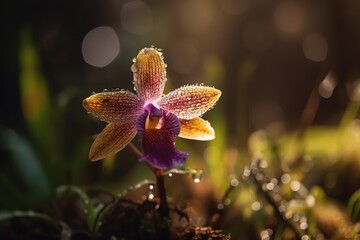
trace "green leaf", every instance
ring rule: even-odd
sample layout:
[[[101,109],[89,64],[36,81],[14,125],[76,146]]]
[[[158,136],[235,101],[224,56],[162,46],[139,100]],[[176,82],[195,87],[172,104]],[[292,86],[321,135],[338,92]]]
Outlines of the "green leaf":
[[[23,201],[35,202],[44,198],[50,195],[50,191],[48,179],[39,160],[32,150],[27,141],[10,129],[0,129],[0,144],[3,149],[9,153],[10,159],[5,160],[10,165],[10,169],[6,169],[8,172],[1,173],[8,178],[10,182],[19,183],[12,185],[19,188],[19,191],[23,197],[27,197]],[[4,182],[0,182],[1,185],[4,185]]]

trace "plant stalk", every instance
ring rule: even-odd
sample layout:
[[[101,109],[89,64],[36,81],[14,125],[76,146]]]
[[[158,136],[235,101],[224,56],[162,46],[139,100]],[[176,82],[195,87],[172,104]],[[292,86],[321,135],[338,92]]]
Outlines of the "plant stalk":
[[[155,169],[156,180],[157,184],[158,192],[160,200],[160,204],[159,211],[160,215],[164,218],[168,218],[169,220],[169,208],[166,195],[166,191],[165,187],[163,171],[160,169]]]

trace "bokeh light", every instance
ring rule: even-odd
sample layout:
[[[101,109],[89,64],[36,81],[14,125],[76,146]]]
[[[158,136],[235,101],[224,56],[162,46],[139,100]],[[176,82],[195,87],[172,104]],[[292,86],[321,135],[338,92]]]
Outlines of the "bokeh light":
[[[185,40],[174,43],[170,50],[170,57],[169,61],[171,68],[172,68],[177,72],[183,74],[188,74],[192,72],[199,62],[199,51],[195,43],[190,40]]]
[[[325,60],[327,56],[328,47],[327,46],[327,42],[325,38],[321,35],[317,33],[313,33],[306,36],[303,40],[302,44],[305,57],[314,62],[320,62]]]
[[[223,1],[219,1],[220,6],[223,11],[229,14],[234,15],[240,14],[244,13],[247,9],[248,5],[248,0],[221,0]]]
[[[247,22],[244,26],[243,33],[244,43],[247,48],[255,52],[262,52],[266,50],[270,47],[272,42],[273,32],[270,25],[266,21],[262,20],[254,20]]]
[[[93,29],[86,34],[83,40],[82,45],[82,53],[84,61],[90,65],[97,67],[104,67],[111,63],[116,57],[120,51],[120,44],[119,39],[116,33],[113,28],[106,26],[101,26]]]
[[[329,72],[324,79],[320,84],[318,89],[319,93],[320,96],[324,98],[330,98],[332,95],[336,85],[336,82],[332,73],[330,72]]]
[[[134,34],[141,35],[145,34],[151,31],[153,27],[153,16],[151,8],[143,1],[131,1],[125,4],[124,4],[121,10],[121,23],[124,29],[129,32]]]
[[[304,28],[305,18],[305,12],[304,8],[300,3],[289,1],[284,1],[283,3],[279,4],[276,8],[274,12],[274,17],[275,25],[281,30],[288,33],[295,33],[300,31]]]
[[[182,26],[186,32],[193,34],[198,35],[203,33],[211,27],[214,20],[215,20],[214,16],[215,12],[214,6],[209,2],[211,1],[199,0],[197,1],[183,1],[179,8],[179,20]]]

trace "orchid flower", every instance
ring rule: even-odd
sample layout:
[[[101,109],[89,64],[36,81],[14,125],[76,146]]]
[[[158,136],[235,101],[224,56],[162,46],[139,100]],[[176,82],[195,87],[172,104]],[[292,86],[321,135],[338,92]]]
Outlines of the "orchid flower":
[[[127,90],[107,91],[95,94],[83,100],[83,105],[86,110],[108,124],[97,137],[91,147],[89,154],[90,160],[95,161],[111,156],[121,150],[139,133],[143,155],[142,160],[146,161],[156,169],[169,169],[181,167],[185,162],[189,154],[185,152],[180,152],[175,146],[174,140],[178,136],[184,138],[196,140],[212,140],[215,136],[214,130],[208,122],[199,117],[213,107],[221,95],[221,91],[214,88],[200,85],[183,86],[163,96],[163,92],[166,81],[166,65],[163,60],[162,51],[153,47],[141,49],[132,66],[134,88],[137,95]]]

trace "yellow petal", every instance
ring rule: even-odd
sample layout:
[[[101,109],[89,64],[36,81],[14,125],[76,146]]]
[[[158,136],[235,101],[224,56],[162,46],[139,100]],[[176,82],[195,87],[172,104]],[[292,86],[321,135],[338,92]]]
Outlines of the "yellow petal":
[[[199,117],[190,120],[180,119],[179,118],[180,122],[181,128],[179,136],[180,137],[188,139],[204,141],[211,140],[215,138],[215,134],[214,129],[211,127],[210,123],[203,119]]]
[[[166,66],[163,60],[162,52],[160,50],[153,47],[145,48],[140,51],[135,59],[135,61],[131,68],[134,75],[133,78],[133,82],[138,95],[140,99],[145,100],[152,100],[159,99],[162,95],[167,78],[166,77]]]
[[[173,113],[180,119],[192,119],[200,116],[213,107],[221,95],[221,91],[215,88],[204,86],[193,85],[189,86],[185,86],[177,89],[171,92],[161,99],[157,104],[163,109]]]
[[[127,123],[120,125],[109,123],[97,137],[91,147],[89,154],[89,160],[94,161],[99,160],[107,157],[113,155],[123,149],[135,136],[137,131],[134,122],[130,123]]]
[[[106,122],[113,123],[121,124],[127,122],[135,121],[137,117],[141,114],[143,105],[143,101],[139,100],[137,96],[129,91],[123,90],[117,91],[103,92],[92,95],[83,100],[83,104],[84,108],[95,116]]]

